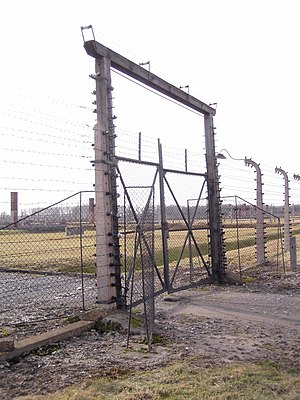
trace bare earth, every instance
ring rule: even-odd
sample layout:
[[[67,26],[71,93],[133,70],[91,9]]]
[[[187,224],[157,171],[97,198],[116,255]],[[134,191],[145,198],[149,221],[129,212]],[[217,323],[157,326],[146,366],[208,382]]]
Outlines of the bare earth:
[[[92,376],[111,374],[118,370],[150,369],[187,356],[199,354],[204,366],[220,365],[236,361],[257,361],[268,360],[292,368],[300,368],[300,271],[281,275],[264,274],[259,281],[242,285],[230,285],[222,286],[212,285],[160,297],[156,302],[155,337],[159,339],[149,354],[143,340],[145,336],[142,327],[134,327],[128,349],[126,348],[127,338],[126,330],[109,332],[102,334],[94,330],[83,335],[28,355],[13,362],[0,363],[0,399],[32,398],[33,394],[45,394],[59,390]],[[116,315],[126,328],[127,315],[122,312]]]

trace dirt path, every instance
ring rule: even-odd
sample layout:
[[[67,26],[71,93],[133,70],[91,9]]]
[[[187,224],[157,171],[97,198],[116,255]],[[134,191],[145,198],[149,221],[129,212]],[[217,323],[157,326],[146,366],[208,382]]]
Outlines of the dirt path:
[[[141,326],[134,327],[128,350],[126,346],[127,335],[125,331],[101,333],[94,330],[81,336],[29,355],[12,363],[4,363],[0,365],[0,398],[11,399],[21,396],[45,393],[55,391],[94,375],[111,373],[116,370],[150,369],[187,356],[198,356],[198,362],[206,366],[218,365],[236,361],[249,361],[253,362],[265,360],[279,363],[289,368],[300,368],[300,272],[274,279],[267,277],[259,282],[242,286],[210,286],[160,297],[156,302],[156,312],[155,331],[160,343],[154,344],[152,352],[148,354],[144,339],[144,333]],[[120,312],[119,317],[123,320],[126,327],[126,314]]]
[[[299,296],[295,294],[282,294],[266,293],[248,292],[245,290],[230,288],[230,290],[221,290],[219,287],[218,290],[205,293],[190,292],[187,297],[182,296],[174,297],[179,303],[169,308],[170,314],[192,314],[202,316],[234,320],[238,320],[259,321],[267,323],[288,325],[295,324],[300,324],[300,309]]]
[[[218,364],[228,360],[253,361],[267,360],[281,363],[291,367],[300,367],[300,300],[299,291],[289,291],[283,294],[277,293],[251,291],[248,287],[239,288],[232,287],[228,288],[212,288],[207,292],[192,291],[186,296],[178,295],[166,304],[158,303],[157,310],[160,320],[168,321],[164,328],[177,350],[181,351],[186,350],[186,354],[202,354],[209,359],[209,364]]]

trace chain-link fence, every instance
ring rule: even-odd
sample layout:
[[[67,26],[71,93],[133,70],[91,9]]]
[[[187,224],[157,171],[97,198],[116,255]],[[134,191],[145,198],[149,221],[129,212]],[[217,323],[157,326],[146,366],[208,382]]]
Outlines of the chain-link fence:
[[[123,257],[124,286],[126,297],[126,304],[134,305],[140,303],[144,300],[144,287],[143,270],[144,262],[141,244],[149,249],[153,247],[154,291],[155,295],[165,291],[174,291],[195,285],[209,273],[209,260],[207,212],[207,204],[205,186],[205,180],[203,174],[169,170],[163,169],[160,163],[141,162],[132,160],[119,159],[118,170],[120,184],[118,188],[119,194],[118,204],[123,213],[123,221],[121,242]],[[153,246],[145,235],[141,236],[141,225],[147,209],[149,200],[153,193],[153,225]]]
[[[254,270],[258,275],[261,270],[267,269],[274,272],[285,271],[286,262],[283,247],[283,238],[282,227],[283,223],[280,218],[272,214],[265,210],[260,209],[254,205],[237,196],[231,196],[222,198],[223,202],[222,209],[227,261],[228,264],[227,271],[236,275],[236,279],[245,280],[245,277],[250,270]]]
[[[142,272],[143,292],[143,297],[147,340],[149,349],[151,348],[153,335],[155,311],[154,306],[154,295],[155,291],[154,280],[154,269],[155,267],[154,254],[154,191],[152,188],[138,226],[140,241],[140,248]]]
[[[168,171],[165,175],[164,180],[165,208],[166,219],[168,231],[168,259],[170,286],[171,290],[175,290],[187,286],[195,284],[200,280],[207,277],[209,263],[208,228],[208,219],[205,181],[201,174],[182,174]]]
[[[127,306],[144,303],[149,344],[153,333],[154,297],[162,292],[179,290],[198,284],[211,273],[207,214],[206,183],[204,174],[164,169],[160,163],[118,159],[119,227],[122,262],[122,291]],[[0,263],[1,325],[22,325],[39,321],[57,320],[74,314],[85,308],[90,308],[96,301],[95,274],[95,261],[94,192],[79,192],[53,205],[30,213],[0,228]],[[237,196],[223,198],[222,210],[228,266],[227,271],[236,275],[237,279],[244,280],[251,269],[258,273],[265,266],[276,272],[284,271],[288,256],[283,250],[282,220],[266,210],[262,210]],[[300,233],[296,220],[293,227],[293,234]]]
[[[153,268],[156,270],[153,277],[155,293],[160,293],[163,289],[164,285],[163,270],[163,257],[160,224],[160,208],[157,203],[157,197],[159,200],[159,186],[157,170],[156,166],[134,164],[130,162],[118,161],[120,178],[119,193],[119,209],[122,216],[122,224],[120,228],[121,235],[120,239],[122,259],[123,286],[126,304],[130,306],[143,302],[144,296],[144,291],[142,275],[142,267],[145,260],[145,254],[149,258],[151,253]],[[153,232],[151,229],[151,235],[144,233],[145,223],[145,216],[149,215],[150,199],[152,204],[151,213],[153,220]]]
[[[95,250],[94,205],[94,192],[79,192],[49,207],[36,211],[29,215],[23,215],[21,219],[0,228],[0,285],[1,301],[0,305],[1,319],[1,325],[16,325],[61,318],[69,316],[92,305],[96,301],[95,284],[95,263],[94,256]]]

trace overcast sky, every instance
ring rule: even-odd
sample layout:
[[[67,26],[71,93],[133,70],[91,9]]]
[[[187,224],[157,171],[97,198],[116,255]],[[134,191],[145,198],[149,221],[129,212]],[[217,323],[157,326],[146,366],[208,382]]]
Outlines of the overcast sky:
[[[95,84],[88,76],[94,69],[93,60],[84,52],[80,26],[93,24],[96,40],[138,63],[150,60],[152,72],[178,86],[189,85],[189,90],[192,95],[207,103],[217,102],[217,113],[215,119],[217,130],[216,142],[218,150],[225,148],[236,158],[251,157],[256,161],[271,168],[279,165],[291,174],[300,173],[299,150],[299,51],[299,2],[295,0],[225,0],[187,0],[183,2],[154,0],[150,2],[133,0],[95,1],[39,0],[12,1],[1,3],[0,40],[1,44],[0,85],[2,102],[14,87],[30,97],[31,93],[39,93],[89,107],[93,99],[90,93]],[[201,117],[166,104],[166,100],[153,100],[151,95],[145,98],[139,89],[129,89],[125,81],[113,73],[115,85],[115,110],[118,128],[134,132],[143,131],[147,136],[159,137],[167,145],[203,151],[203,129]],[[95,116],[91,112],[90,120],[92,126]],[[85,122],[90,118],[85,113]]]

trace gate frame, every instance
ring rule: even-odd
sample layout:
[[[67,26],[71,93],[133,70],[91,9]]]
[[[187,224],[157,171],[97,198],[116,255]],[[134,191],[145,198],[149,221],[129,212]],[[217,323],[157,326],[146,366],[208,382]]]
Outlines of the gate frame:
[[[84,47],[88,55],[95,58],[95,73],[90,76],[96,80],[97,128],[95,132],[95,154],[96,220],[97,237],[96,250],[96,258],[98,289],[98,300],[110,308],[115,301],[121,309],[120,294],[121,289],[120,276],[119,245],[117,240],[118,225],[114,231],[114,222],[112,218],[116,210],[115,201],[117,196],[115,181],[115,140],[112,111],[111,82],[111,67],[152,89],[196,112],[204,116],[208,202],[212,279],[221,283],[225,274],[225,252],[223,242],[223,232],[220,209],[221,203],[220,199],[219,178],[217,167],[215,149],[213,116],[217,113],[215,109],[157,76],[121,55],[94,40],[85,41],[84,37]],[[111,245],[114,249],[114,257],[116,261],[112,263],[102,254],[111,254]],[[110,195],[110,205],[103,193]],[[106,213],[108,218],[101,216],[100,209]],[[113,264],[116,272],[111,272],[109,266]],[[104,191],[104,187],[109,187],[109,191]],[[106,135],[106,139],[102,140],[102,135]],[[115,240],[111,240],[108,236],[109,234]]]
[[[197,207],[198,207],[205,185],[207,186],[207,175],[203,173],[191,172],[184,170],[176,170],[163,167],[162,147],[158,139],[158,144],[159,162],[144,161],[139,159],[133,159],[125,157],[116,156],[117,163],[118,161],[139,165],[154,167],[155,171],[152,180],[152,185],[148,186],[126,186],[122,173],[122,169],[118,163],[117,168],[117,172],[124,191],[124,205],[126,198],[131,209],[137,228],[139,224],[139,219],[136,214],[134,208],[128,189],[131,188],[148,188],[154,191],[154,187],[158,182],[160,191],[159,200],[161,217],[159,230],[161,231],[162,235],[163,271],[163,279],[154,260],[154,269],[160,282],[161,286],[160,290],[155,290],[154,297],[166,291],[170,293],[196,286],[200,281],[192,281],[190,273],[190,282],[179,287],[174,288],[173,284],[178,270],[181,254],[179,258],[176,267],[171,277],[169,267],[169,256],[168,237],[170,232],[166,216],[166,208],[164,192],[166,185],[171,194],[182,217],[185,227],[182,231],[186,232],[186,236],[183,242],[181,255],[189,237],[192,238],[194,244],[209,278],[212,279],[212,272],[209,268],[209,262],[204,260],[203,256],[194,236],[192,227],[197,210],[195,209],[194,214],[190,217],[190,221],[184,214],[166,177],[167,173],[180,174],[199,177],[203,178],[202,186],[199,187],[200,191],[197,201]],[[127,267],[126,222],[124,224],[124,233],[125,250],[124,254],[125,272],[125,299],[124,303],[127,308],[128,305],[126,300],[127,298],[126,291],[130,289],[130,284],[133,285],[134,267],[129,276],[127,278]],[[135,239],[133,263],[135,265],[137,251],[138,251]],[[142,300],[138,301],[133,301],[130,297],[130,308],[135,305],[139,304]],[[136,230],[136,240],[139,235]],[[125,222],[126,217],[124,213]],[[157,183],[157,177],[159,178]],[[131,294],[133,289],[131,288]]]

